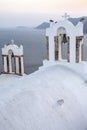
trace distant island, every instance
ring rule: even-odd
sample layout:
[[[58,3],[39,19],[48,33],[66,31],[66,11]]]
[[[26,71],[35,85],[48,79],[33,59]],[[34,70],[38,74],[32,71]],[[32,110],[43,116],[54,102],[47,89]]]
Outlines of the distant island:
[[[15,28],[25,29],[29,27],[26,26],[18,26]]]
[[[45,29],[51,26],[50,25],[48,22],[44,22],[42,23],[36,27],[34,28],[37,29]]]
[[[87,17],[85,16],[77,18],[69,18],[69,19],[75,26],[80,20],[80,19],[84,18],[84,31],[83,29],[84,34],[87,34]],[[44,22],[42,23],[36,27],[34,28],[37,29],[44,29],[49,28],[50,24],[48,22]]]

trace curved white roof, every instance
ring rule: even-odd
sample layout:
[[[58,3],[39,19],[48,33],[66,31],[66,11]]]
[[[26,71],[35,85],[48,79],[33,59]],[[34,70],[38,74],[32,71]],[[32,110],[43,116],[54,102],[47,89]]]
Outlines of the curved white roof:
[[[13,54],[16,55],[23,55],[23,48],[22,44],[19,48],[17,45],[13,44],[8,44],[10,45],[5,45],[3,49],[2,47],[2,55],[8,55],[9,50],[12,50]]]
[[[83,36],[83,24],[84,23],[80,22],[76,25],[74,25],[67,19],[63,20],[61,20],[56,23],[51,23],[51,24],[50,28],[47,28],[46,30],[46,34],[47,36],[51,35],[51,34],[55,36],[56,34],[57,36],[57,32],[58,28],[62,27],[66,29],[67,35],[71,36],[72,34],[76,36]]]
[[[32,130],[85,130],[87,127],[87,100],[86,102],[87,94],[87,85],[82,78],[81,76],[66,67],[65,67],[57,65],[54,66],[48,67],[28,76],[26,76],[18,80],[12,80],[12,82],[8,80],[7,79],[5,83],[0,82],[1,86],[0,91],[0,129],[3,130]]]

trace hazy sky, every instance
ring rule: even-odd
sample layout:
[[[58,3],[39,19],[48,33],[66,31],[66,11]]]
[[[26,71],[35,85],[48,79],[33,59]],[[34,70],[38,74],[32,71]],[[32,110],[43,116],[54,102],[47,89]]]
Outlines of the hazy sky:
[[[50,19],[53,19],[58,20],[58,17],[62,15],[66,12],[72,16],[70,17],[83,16],[83,15],[86,16],[87,14],[87,0],[0,0],[0,27],[10,27],[20,25],[31,26],[35,26],[39,24],[40,22],[47,21]]]

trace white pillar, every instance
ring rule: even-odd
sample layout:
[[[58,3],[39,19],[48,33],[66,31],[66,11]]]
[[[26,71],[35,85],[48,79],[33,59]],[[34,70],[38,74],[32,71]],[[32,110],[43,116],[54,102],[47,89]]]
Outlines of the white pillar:
[[[9,53],[8,57],[9,67],[9,73],[12,73],[12,66],[11,59],[11,55]]]
[[[7,57],[6,56],[2,57],[4,58],[4,72],[8,73],[6,72],[8,72],[7,67]]]
[[[79,54],[79,62],[81,62],[81,45],[80,43]]]
[[[19,57],[15,57],[15,61],[16,69],[16,73],[19,74]]]
[[[20,57],[21,65],[21,75],[25,74],[24,73],[24,66],[23,57]]]
[[[80,41],[79,53],[79,62],[83,61],[82,60],[82,41]]]
[[[59,60],[63,59],[62,58],[61,45],[61,36],[59,36],[58,39],[59,51]]]
[[[54,24],[54,21],[52,19],[50,22],[50,27],[52,28]]]
[[[72,35],[70,38],[70,62],[72,63],[76,63],[76,37]]]
[[[54,61],[55,59],[55,55],[54,42],[54,36],[52,35],[50,36],[49,37],[49,61]]]

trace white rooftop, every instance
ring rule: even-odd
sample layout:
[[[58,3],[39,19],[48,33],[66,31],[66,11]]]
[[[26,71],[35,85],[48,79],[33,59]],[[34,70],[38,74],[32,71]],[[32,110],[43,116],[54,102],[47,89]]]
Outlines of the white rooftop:
[[[38,71],[28,76],[25,76],[21,78],[15,78],[4,76],[0,76],[0,129],[3,130],[33,130],[82,130],[86,130],[87,126],[87,100],[86,102],[87,96],[87,84],[84,80],[81,75],[79,75],[76,71],[76,73],[70,69],[66,65],[64,66],[57,64],[53,65],[48,66],[50,67],[43,67]],[[9,79],[11,79],[11,82],[9,82]]]

